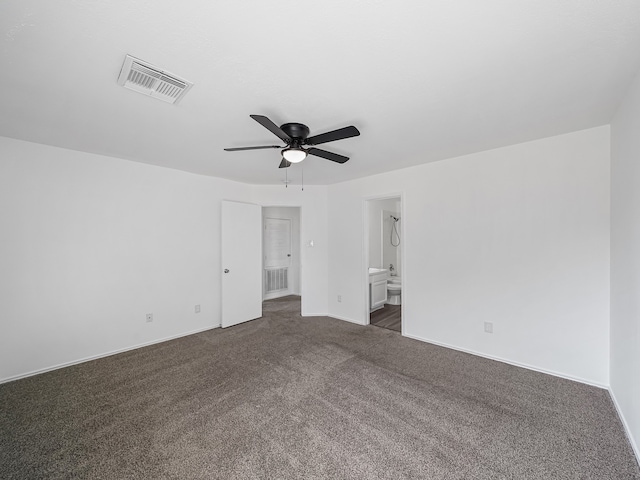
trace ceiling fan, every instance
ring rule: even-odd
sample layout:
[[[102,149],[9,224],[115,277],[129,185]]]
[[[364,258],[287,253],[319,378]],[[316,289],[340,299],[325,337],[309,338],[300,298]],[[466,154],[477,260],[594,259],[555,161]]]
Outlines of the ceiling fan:
[[[237,151],[276,148],[282,149],[282,160],[278,168],[286,168],[305,159],[307,155],[313,155],[342,164],[349,160],[348,157],[317,148],[302,148],[306,146],[312,146],[357,136],[361,134],[355,126],[349,126],[325,133],[309,137],[310,130],[306,125],[299,123],[285,123],[279,127],[264,115],[249,115],[255,120],[282,140],[287,145],[283,146],[276,145],[245,147],[225,148],[224,151]]]

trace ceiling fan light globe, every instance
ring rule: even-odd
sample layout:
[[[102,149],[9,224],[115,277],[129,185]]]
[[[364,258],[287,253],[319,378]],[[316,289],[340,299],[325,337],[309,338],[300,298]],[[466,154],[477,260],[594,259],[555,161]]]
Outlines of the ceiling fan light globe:
[[[291,163],[297,163],[301,162],[306,158],[307,154],[305,150],[297,148],[288,148],[283,150],[282,151],[282,155],[285,160]]]

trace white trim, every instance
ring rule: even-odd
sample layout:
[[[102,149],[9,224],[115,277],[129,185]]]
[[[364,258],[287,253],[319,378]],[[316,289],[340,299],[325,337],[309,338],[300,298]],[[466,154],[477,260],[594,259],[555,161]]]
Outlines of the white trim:
[[[364,284],[363,282],[364,314],[364,324],[366,325],[370,324],[370,311],[371,307],[370,294],[370,279],[368,271],[369,265],[370,248],[369,233],[370,228],[369,215],[370,204],[369,203],[371,200],[365,197],[362,201],[362,212],[363,220],[362,224],[363,228],[362,233],[362,259],[361,270],[363,273]]]
[[[544,369],[539,367],[502,358],[503,357],[494,356],[472,350],[467,349],[440,342],[427,339],[417,336],[404,333],[403,336],[416,340],[455,350],[504,363],[542,373],[570,380],[589,385],[607,390],[610,389],[608,385],[596,382],[582,378],[550,370]]]
[[[618,415],[622,423],[628,440],[636,457],[637,462],[640,464],[640,448],[635,442],[630,428],[623,414],[622,410],[612,389],[610,385],[607,389],[609,393],[615,407]]]
[[[301,313],[301,316],[304,317],[326,317],[329,315],[326,313]]]
[[[10,377],[4,379],[0,379],[0,384],[6,383],[55,370],[82,363],[118,354],[156,344],[195,334],[221,327],[218,324],[212,327],[211,326],[159,339],[125,348],[104,353],[68,362],[63,363],[53,366]]]
[[[291,205],[286,203],[284,204],[261,204],[262,210],[262,233],[264,230],[264,208],[298,208],[298,245],[299,245],[297,269],[298,280],[296,285],[297,289],[294,289],[289,285],[289,292],[283,295],[296,295],[302,297],[303,283],[303,235],[303,207],[301,204]],[[262,239],[263,249],[261,267],[263,273],[264,271],[264,238]],[[264,292],[263,295],[263,301],[280,297],[264,298]],[[264,276],[262,290],[264,291]],[[295,232],[291,231],[292,237]],[[302,309],[302,300],[301,298],[301,311]]]
[[[339,320],[344,321],[362,326],[366,326],[368,324],[361,321],[359,321],[349,318],[336,315],[332,314],[328,314],[327,317]]]
[[[356,322],[350,319],[335,317],[336,318],[363,325],[370,325],[370,319],[369,278],[368,270],[369,266],[369,232],[370,228],[369,221],[369,202],[373,201],[400,198],[400,213],[402,218],[405,218],[405,194],[403,189],[399,191],[384,194],[370,195],[362,197],[363,230],[362,233],[362,271],[365,272],[364,293],[364,301],[365,305],[364,314],[365,322]],[[404,280],[405,276],[406,242],[406,238],[404,226],[406,221],[401,224],[401,238],[405,239],[403,246],[401,258],[401,282],[405,284]],[[401,335],[405,328],[404,307],[401,311]]]

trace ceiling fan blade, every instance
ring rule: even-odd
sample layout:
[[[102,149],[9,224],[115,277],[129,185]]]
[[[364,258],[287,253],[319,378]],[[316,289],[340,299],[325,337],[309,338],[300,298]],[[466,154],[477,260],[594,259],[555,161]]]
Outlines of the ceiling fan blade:
[[[342,164],[349,160],[349,158],[341,155],[324,150],[315,148],[311,148],[307,150],[308,154],[324,158]]]
[[[316,145],[329,142],[343,139],[358,136],[361,134],[355,126],[349,126],[339,129],[335,130],[325,133],[313,136],[306,139],[305,144],[310,145]]]
[[[283,158],[279,166],[279,168],[286,168],[290,167],[292,163],[290,162],[289,162]]]
[[[286,147],[281,146],[273,145],[271,146],[263,146],[243,147],[238,147],[226,148],[223,150],[228,151],[236,151],[251,150],[264,149],[279,148],[281,149]]]
[[[290,136],[283,131],[275,124],[271,120],[265,116],[259,115],[250,115],[250,117],[259,123],[281,139],[286,143],[289,144],[292,140]]]

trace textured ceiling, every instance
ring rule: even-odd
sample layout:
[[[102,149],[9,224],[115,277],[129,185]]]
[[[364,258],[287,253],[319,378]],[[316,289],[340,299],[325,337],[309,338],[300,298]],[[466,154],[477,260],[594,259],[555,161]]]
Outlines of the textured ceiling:
[[[225,153],[223,147],[278,144],[278,139],[250,118],[249,114],[265,114],[277,124],[297,121],[309,125],[312,135],[351,124],[360,128],[361,136],[321,146],[352,158],[343,166],[313,156],[288,171],[297,183],[303,164],[305,184],[327,184],[608,123],[640,64],[640,3],[636,0],[490,0],[432,1],[328,0],[317,2],[287,0],[257,1],[211,1],[5,0],[0,3],[0,135],[252,183],[279,184],[284,178],[278,149]],[[178,105],[167,104],[120,87],[116,81],[126,53],[192,81],[195,85]]]

